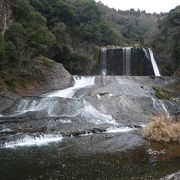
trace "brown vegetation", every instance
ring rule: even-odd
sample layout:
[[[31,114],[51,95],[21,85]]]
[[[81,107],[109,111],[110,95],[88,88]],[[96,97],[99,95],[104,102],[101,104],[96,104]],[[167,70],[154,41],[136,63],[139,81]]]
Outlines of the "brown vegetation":
[[[159,114],[153,117],[151,122],[146,127],[142,129],[142,133],[143,137],[147,139],[152,141],[163,142],[176,142],[180,143],[180,123],[179,118],[174,118],[170,116],[167,114]]]

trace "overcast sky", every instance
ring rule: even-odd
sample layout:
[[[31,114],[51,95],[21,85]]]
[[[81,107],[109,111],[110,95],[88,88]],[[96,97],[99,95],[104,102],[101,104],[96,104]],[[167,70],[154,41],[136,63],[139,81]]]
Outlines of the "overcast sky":
[[[156,13],[163,12],[167,12],[172,9],[179,5],[180,5],[180,0],[101,0],[102,3],[112,8],[123,10],[128,10],[126,9],[134,8],[136,11],[139,7],[140,10],[146,10],[146,12],[151,12],[149,13],[158,12]],[[100,0],[94,0],[98,2]]]

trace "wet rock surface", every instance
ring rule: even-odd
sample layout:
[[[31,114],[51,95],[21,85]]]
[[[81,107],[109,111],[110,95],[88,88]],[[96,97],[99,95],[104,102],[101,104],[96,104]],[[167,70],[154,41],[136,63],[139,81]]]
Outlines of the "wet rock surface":
[[[164,177],[159,180],[179,180],[180,178],[180,171],[176,172],[178,173],[174,173],[165,177]]]
[[[45,92],[45,94],[39,92],[34,96],[27,96],[21,97],[15,101],[13,105],[0,112],[0,174],[3,180],[10,179],[16,180],[23,179],[106,179],[158,179],[179,170],[180,153],[178,144],[161,144],[145,141],[141,135],[141,127],[148,122],[154,113],[163,112],[167,111],[172,114],[179,113],[179,105],[177,101],[171,100],[158,100],[153,89],[153,85],[164,86],[175,82],[169,78],[133,77],[119,77],[97,76],[95,77],[74,77],[73,86],[64,90]]]
[[[4,87],[2,91],[0,91],[0,111],[1,111],[9,107],[17,100],[22,96],[38,96],[44,93],[55,90],[64,89],[68,87],[73,85],[74,82],[73,79],[72,75],[64,68],[62,64],[54,62],[55,61],[46,58],[47,63],[51,64],[50,65],[50,67],[46,67],[42,72],[44,75],[35,81],[33,79],[32,83],[30,80],[29,84],[25,84],[26,88],[21,90],[17,90],[17,92],[13,92],[8,89],[8,87]],[[39,57],[41,58],[36,60],[39,61],[42,63],[44,61],[43,57]]]
[[[105,132],[107,128],[112,127],[116,128],[123,127],[139,128],[141,125],[146,124],[155,113],[168,111],[172,114],[177,114],[180,110],[179,104],[174,101],[168,101],[158,100],[155,96],[155,92],[153,89],[154,84],[162,86],[172,82],[171,78],[162,78],[140,77],[134,77],[102,76],[97,76],[95,77],[84,77],[83,83],[87,82],[87,85],[81,85],[81,77],[77,78],[74,86],[66,90],[51,92],[47,94],[42,94],[39,96],[32,96],[22,97],[15,101],[13,105],[1,112],[0,123],[0,131],[1,139],[5,139],[8,141],[20,136],[19,134],[37,135],[42,133],[47,134],[51,133],[54,134],[60,134],[64,137],[77,136],[85,134],[98,133]],[[69,79],[70,80],[72,76],[68,76],[65,80]],[[91,85],[89,87],[87,81],[89,81]],[[62,85],[58,84],[56,88],[60,87]],[[91,78],[95,78],[92,82]],[[91,84],[94,81],[94,85]]]

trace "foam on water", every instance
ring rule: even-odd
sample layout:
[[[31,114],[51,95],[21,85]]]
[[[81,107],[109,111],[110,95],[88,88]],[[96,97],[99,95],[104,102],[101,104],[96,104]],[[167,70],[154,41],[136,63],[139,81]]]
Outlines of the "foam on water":
[[[136,130],[136,128],[124,127],[112,127],[108,128],[106,132],[109,133],[124,133]]]
[[[168,114],[169,114],[169,113],[163,101],[162,100],[154,99],[152,96],[153,105],[156,110],[160,112],[164,112]]]
[[[109,115],[102,113],[89,103],[86,101],[84,101],[84,107],[85,108],[81,109],[81,113],[82,117],[90,122],[94,123],[95,124],[100,124],[104,123],[113,124],[117,124],[115,120],[113,119],[111,115]]]
[[[154,56],[153,52],[151,48],[148,48],[150,55],[150,57],[152,64],[155,76],[161,76],[156,62]]]
[[[67,120],[59,119],[60,120],[56,120],[64,124],[68,124],[73,122],[71,120]]]
[[[49,143],[62,141],[63,137],[60,135],[55,135],[49,134],[47,135],[42,135],[37,137],[25,136],[25,138],[17,140],[18,141],[13,141],[5,143],[2,147],[5,148],[12,148],[21,147],[28,146],[26,147],[33,146],[41,146],[49,144]]]
[[[12,132],[12,130],[8,128],[1,130],[0,132]]]
[[[57,97],[72,98],[77,90],[85,87],[91,86],[95,84],[95,77],[91,77],[79,76],[75,76],[73,77],[75,82],[74,86],[66,89],[52,92],[44,95],[44,96],[51,97]]]
[[[54,100],[47,98],[41,98],[43,99],[39,100],[33,99],[35,100],[27,99],[23,99],[19,104],[17,107],[17,108],[13,114],[14,115],[19,115],[29,112],[40,111],[48,109],[47,111],[49,116],[53,115],[53,111],[55,106],[56,106],[57,101],[55,100]]]
[[[155,59],[154,56],[152,49],[150,48],[147,49],[143,48],[143,50],[145,54],[146,58],[151,60],[151,62],[155,76],[161,76],[160,71],[159,73],[159,68],[158,67]]]
[[[101,68],[100,75],[104,76],[107,75],[107,48],[105,47],[103,48],[101,48]]]

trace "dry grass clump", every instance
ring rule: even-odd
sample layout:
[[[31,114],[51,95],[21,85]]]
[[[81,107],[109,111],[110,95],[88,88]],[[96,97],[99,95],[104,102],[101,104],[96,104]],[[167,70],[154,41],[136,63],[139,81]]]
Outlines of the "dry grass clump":
[[[142,129],[142,133],[143,137],[147,139],[152,141],[163,142],[176,142],[180,143],[180,121],[175,121],[175,118],[172,117],[167,114],[157,114],[157,115],[153,117],[151,122],[146,127]]]

